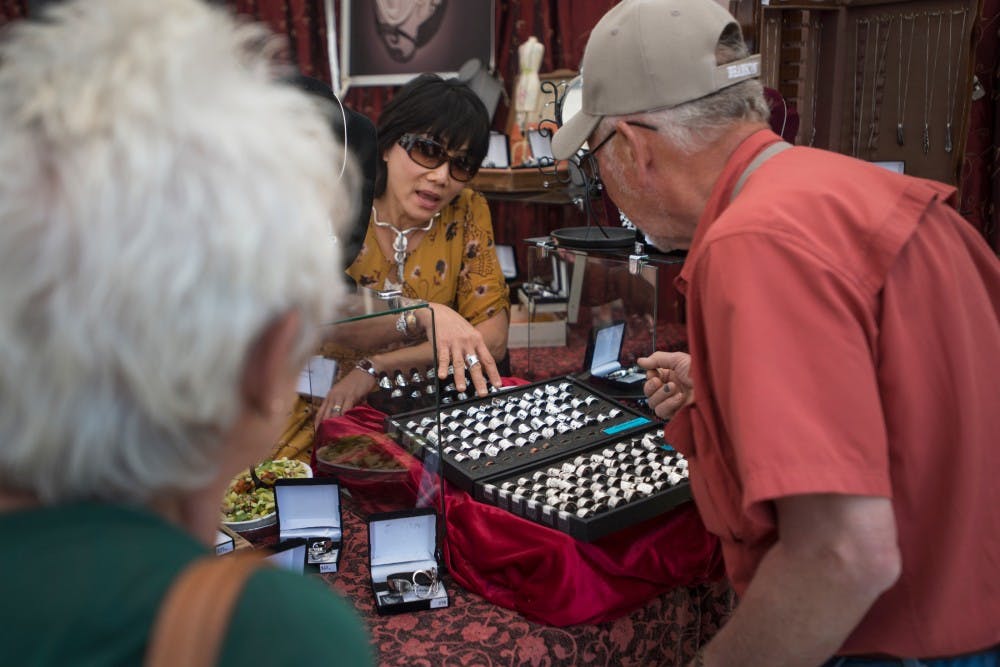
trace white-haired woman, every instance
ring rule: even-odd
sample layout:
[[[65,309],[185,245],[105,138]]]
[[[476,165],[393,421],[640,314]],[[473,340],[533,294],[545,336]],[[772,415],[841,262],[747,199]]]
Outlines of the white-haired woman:
[[[300,91],[274,82],[278,75],[260,48],[270,42],[264,33],[196,0],[148,2],[85,0],[55,7],[44,22],[17,24],[0,43],[0,361],[0,592],[0,664],[139,664],[143,661],[151,624],[172,581],[189,563],[210,552],[224,489],[233,475],[267,454],[284,421],[298,371],[316,340],[315,328],[330,316],[330,286],[340,284],[329,220],[350,216],[349,192],[335,182],[338,152],[324,120]],[[265,569],[252,574],[239,598],[220,652],[219,664],[304,664],[336,658],[337,664],[370,664],[369,643],[351,607],[316,582],[287,572]]]

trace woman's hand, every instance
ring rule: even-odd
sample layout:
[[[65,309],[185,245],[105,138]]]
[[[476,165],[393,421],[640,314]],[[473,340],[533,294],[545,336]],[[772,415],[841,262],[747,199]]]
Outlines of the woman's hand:
[[[647,379],[643,389],[650,407],[658,417],[665,420],[671,418],[678,410],[694,401],[694,386],[690,374],[691,356],[681,352],[656,352],[649,356],[637,359],[637,364],[647,371]]]
[[[443,380],[447,377],[449,365],[455,368],[454,378],[457,391],[464,392],[467,386],[462,368],[467,368],[478,397],[487,395],[487,378],[494,387],[500,387],[502,383],[495,361],[486,344],[482,333],[457,312],[442,304],[432,303],[429,309],[433,309],[438,363],[438,377]],[[416,314],[422,327],[429,332],[431,325],[431,315],[428,309],[418,309]]]
[[[318,411],[315,420],[315,425],[317,429],[323,420],[334,417],[338,417],[360,403],[375,386],[377,380],[366,372],[358,368],[354,368],[331,388]]]

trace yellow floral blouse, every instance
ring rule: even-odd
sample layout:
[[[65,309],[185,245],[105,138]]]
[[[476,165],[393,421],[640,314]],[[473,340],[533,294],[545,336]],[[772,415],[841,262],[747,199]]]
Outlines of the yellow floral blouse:
[[[510,307],[508,289],[494,249],[494,237],[488,204],[482,195],[467,188],[460,193],[455,202],[444,207],[439,218],[412,252],[408,253],[405,261],[403,296],[448,305],[475,326]],[[347,272],[360,286],[375,289],[385,289],[386,277],[395,282],[398,270],[394,261],[384,256],[374,235],[374,224],[370,219],[364,243],[355,261],[348,267]]]

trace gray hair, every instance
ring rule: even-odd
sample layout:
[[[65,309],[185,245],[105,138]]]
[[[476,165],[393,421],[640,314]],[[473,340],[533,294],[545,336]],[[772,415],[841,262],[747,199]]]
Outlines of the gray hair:
[[[691,154],[702,150],[719,138],[727,127],[736,121],[767,122],[771,112],[763,94],[763,86],[758,79],[750,79],[725,88],[708,96],[670,108],[617,117],[602,118],[602,124],[611,124],[620,119],[642,122],[655,127],[684,153]],[[723,31],[716,49],[716,62],[720,65],[747,57],[750,53],[736,24],[731,24]]]
[[[145,2],[84,0],[53,7],[44,21],[15,23],[0,46],[0,317],[0,487],[34,493],[45,503],[87,498],[143,502],[159,492],[199,488],[214,474],[223,432],[233,424],[240,406],[238,385],[250,348],[270,321],[295,308],[304,323],[303,346],[312,345],[318,325],[329,318],[341,284],[334,232],[352,214],[347,185],[336,182],[343,154],[321,113],[304,93],[277,81],[274,38],[259,26],[235,22],[228,14],[196,0]]]

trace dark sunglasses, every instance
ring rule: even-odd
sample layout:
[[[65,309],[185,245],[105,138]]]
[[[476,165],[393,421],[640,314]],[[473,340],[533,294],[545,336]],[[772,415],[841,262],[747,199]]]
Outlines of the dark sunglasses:
[[[427,137],[413,134],[405,134],[399,139],[398,143],[415,163],[427,169],[436,169],[447,161],[449,165],[449,173],[451,177],[460,182],[467,182],[475,176],[479,167],[470,160],[467,154],[453,155],[441,144]]]

